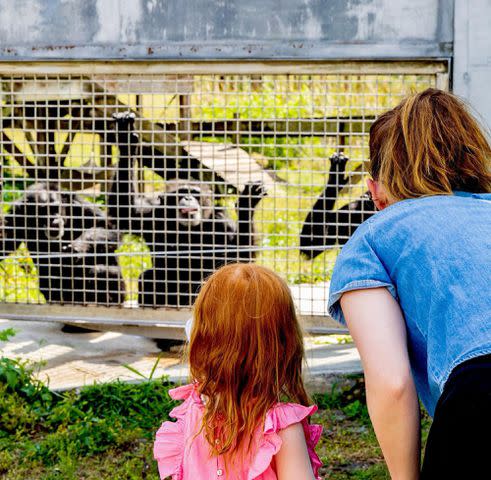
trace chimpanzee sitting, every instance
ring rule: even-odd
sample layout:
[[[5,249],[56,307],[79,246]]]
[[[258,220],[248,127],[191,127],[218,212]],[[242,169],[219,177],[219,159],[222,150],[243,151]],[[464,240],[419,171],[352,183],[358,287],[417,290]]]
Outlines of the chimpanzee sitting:
[[[109,215],[120,231],[130,231],[143,237],[153,253],[154,267],[142,275],[139,286],[139,304],[145,306],[187,306],[191,304],[203,279],[221,265],[236,261],[249,262],[255,258],[255,239],[253,223],[254,209],[265,193],[262,183],[251,183],[246,185],[237,202],[237,223],[227,215],[225,209],[214,204],[212,192],[206,184],[195,181],[176,180],[167,182],[166,191],[152,197],[140,194],[135,187],[133,169],[137,153],[138,137],[133,131],[134,114],[124,112],[116,116],[118,145],[120,154],[118,166],[113,180],[109,205]]]
[[[0,241],[1,248],[0,255],[5,256],[14,251],[24,242],[37,268],[39,277],[39,289],[49,303],[88,304],[120,304],[124,299],[124,288],[120,271],[114,252],[118,245],[119,240],[117,232],[108,230],[107,217],[103,211],[72,192],[60,191],[55,184],[37,183],[30,186],[23,197],[12,205],[10,212],[3,219],[3,229]]]

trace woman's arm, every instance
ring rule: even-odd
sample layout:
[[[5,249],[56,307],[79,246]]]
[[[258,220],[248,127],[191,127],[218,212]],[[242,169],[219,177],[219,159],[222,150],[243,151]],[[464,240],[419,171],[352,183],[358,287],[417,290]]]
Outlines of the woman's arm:
[[[407,349],[405,322],[398,303],[385,288],[352,291],[344,294],[341,299],[341,306],[351,334],[360,353],[365,375],[366,390],[369,413],[392,479],[397,480],[413,480],[419,478],[420,450],[420,428],[419,405],[410,367]]]
[[[275,467],[278,480],[315,480],[306,444],[304,429],[301,423],[296,423],[278,432],[282,442],[280,450],[275,456]]]

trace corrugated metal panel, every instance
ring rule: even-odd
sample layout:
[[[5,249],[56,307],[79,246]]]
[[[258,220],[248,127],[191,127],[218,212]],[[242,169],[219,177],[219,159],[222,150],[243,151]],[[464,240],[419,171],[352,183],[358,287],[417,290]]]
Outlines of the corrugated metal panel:
[[[135,59],[274,58],[323,59],[350,58],[401,58],[446,57],[452,54],[453,22],[453,0],[216,0],[83,0],[0,0],[0,60],[53,59]]]

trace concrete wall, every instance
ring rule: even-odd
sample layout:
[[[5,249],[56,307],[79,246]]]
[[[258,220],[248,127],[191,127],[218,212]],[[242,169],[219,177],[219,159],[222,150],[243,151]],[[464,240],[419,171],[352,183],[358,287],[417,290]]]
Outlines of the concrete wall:
[[[491,17],[491,0],[455,0],[455,38],[453,84],[454,92],[467,99],[482,117],[488,128],[491,127],[491,30],[489,25]]]
[[[152,58],[156,59],[251,58],[295,58],[310,59],[359,58],[363,59],[392,58],[449,57],[452,53],[453,27],[453,0],[0,0],[0,60],[43,59],[103,59]]]
[[[172,59],[192,60],[211,59],[390,59],[453,58],[453,90],[478,108],[487,123],[491,125],[491,37],[489,26],[491,15],[491,0],[82,0],[0,0],[0,61],[21,60],[86,59]]]

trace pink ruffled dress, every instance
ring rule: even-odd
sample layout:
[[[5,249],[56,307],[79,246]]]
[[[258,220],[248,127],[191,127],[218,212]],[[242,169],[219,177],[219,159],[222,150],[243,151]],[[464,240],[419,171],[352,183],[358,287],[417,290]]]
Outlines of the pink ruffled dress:
[[[173,480],[230,479],[220,457],[209,457],[209,445],[202,434],[196,435],[200,428],[204,405],[198,392],[196,384],[190,384],[168,391],[172,399],[185,401],[172,410],[170,415],[176,422],[165,421],[157,432],[154,447],[154,456],[157,461],[161,480],[171,476]],[[234,480],[276,480],[277,478],[272,466],[273,457],[280,450],[282,442],[278,432],[293,424],[301,422],[305,430],[307,447],[315,477],[319,479],[318,472],[322,464],[314,449],[322,433],[322,426],[309,424],[306,419],[317,410],[316,406],[307,407],[292,403],[278,403],[267,413],[264,426],[256,430],[256,448],[250,454],[238,477],[238,472],[234,472]]]

